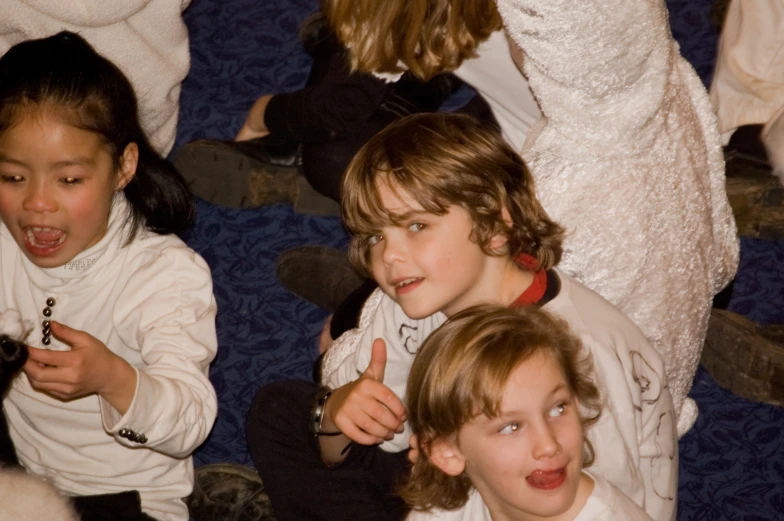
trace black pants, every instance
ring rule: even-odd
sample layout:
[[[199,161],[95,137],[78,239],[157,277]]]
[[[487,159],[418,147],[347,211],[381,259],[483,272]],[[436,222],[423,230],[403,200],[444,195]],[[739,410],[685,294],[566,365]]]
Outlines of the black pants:
[[[282,130],[281,138],[302,142],[303,173],[315,190],[339,202],[342,179],[345,169],[358,150],[373,136],[391,123],[410,114],[437,111],[444,101],[463,83],[452,74],[440,74],[428,82],[423,82],[406,72],[398,82],[389,83],[370,74],[352,71],[347,50],[331,32],[325,30],[325,34],[310,51],[313,57],[313,63],[305,88],[295,93],[285,94],[285,114],[278,110],[275,124],[269,126],[275,135],[275,128]],[[484,105],[480,117],[493,116],[485,101],[479,98]]]
[[[375,446],[352,445],[344,462],[332,469],[322,461],[316,437],[309,432],[309,414],[318,386],[304,380],[272,383],[260,389],[250,408],[246,428],[249,448],[279,521],[323,520],[328,521],[398,521],[404,519],[409,510],[395,492],[410,471],[407,452],[388,453]]]
[[[152,517],[142,512],[140,495],[136,490],[118,493],[88,496],[78,496],[73,498],[74,505],[81,518],[81,521],[156,521]]]

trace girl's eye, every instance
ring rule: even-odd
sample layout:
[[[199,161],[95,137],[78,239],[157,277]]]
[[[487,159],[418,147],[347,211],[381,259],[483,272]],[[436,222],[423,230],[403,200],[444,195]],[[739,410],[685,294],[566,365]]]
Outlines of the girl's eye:
[[[8,183],[12,184],[15,183],[19,183],[23,181],[23,177],[18,175],[3,175],[1,178],[3,183]]]
[[[367,238],[367,243],[371,246],[373,246],[379,243],[383,238],[384,237],[380,234],[375,234],[377,235],[372,235]]]
[[[509,422],[511,423],[505,425],[500,429],[498,430],[499,434],[507,434],[505,435],[511,434],[517,431],[520,427],[520,423],[516,422]]]
[[[69,185],[77,184],[81,182],[81,178],[71,177],[66,177],[61,180],[64,184]]]
[[[565,412],[566,408],[566,403],[561,403],[553,407],[549,412],[549,416],[552,417],[558,417],[562,416]]]
[[[426,225],[422,223],[413,223],[408,226],[408,230],[412,232],[418,232],[426,228]]]

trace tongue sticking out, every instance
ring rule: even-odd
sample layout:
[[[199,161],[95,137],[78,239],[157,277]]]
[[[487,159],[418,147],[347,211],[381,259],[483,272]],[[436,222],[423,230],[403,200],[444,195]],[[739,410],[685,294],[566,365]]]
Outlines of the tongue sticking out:
[[[562,468],[557,470],[549,471],[536,470],[532,472],[532,474],[526,478],[527,482],[533,487],[543,489],[548,489],[557,488],[563,482],[565,474],[565,469]]]

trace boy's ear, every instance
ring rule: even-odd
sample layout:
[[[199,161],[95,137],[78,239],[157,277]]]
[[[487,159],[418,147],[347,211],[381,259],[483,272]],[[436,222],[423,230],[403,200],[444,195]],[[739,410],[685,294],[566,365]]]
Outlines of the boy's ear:
[[[125,188],[135,175],[138,164],[139,152],[138,145],[132,141],[126,147],[120,159],[120,165],[114,190],[119,191]]]
[[[445,440],[440,440],[435,442],[430,446],[429,457],[433,464],[446,474],[453,477],[461,475],[464,471],[466,465],[465,458],[453,442]]]
[[[505,233],[498,233],[490,239],[490,249],[494,252],[502,252],[508,241],[508,235]],[[503,206],[501,210],[501,216],[507,230],[513,228],[513,222],[506,206]]]

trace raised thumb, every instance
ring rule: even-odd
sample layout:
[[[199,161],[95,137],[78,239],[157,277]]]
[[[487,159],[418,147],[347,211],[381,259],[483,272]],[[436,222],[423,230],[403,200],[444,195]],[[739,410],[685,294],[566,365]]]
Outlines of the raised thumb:
[[[386,363],[387,359],[386,352],[386,346],[384,340],[380,338],[374,340],[372,347],[371,358],[369,365],[363,375],[364,376],[372,378],[380,382],[383,382]]]

